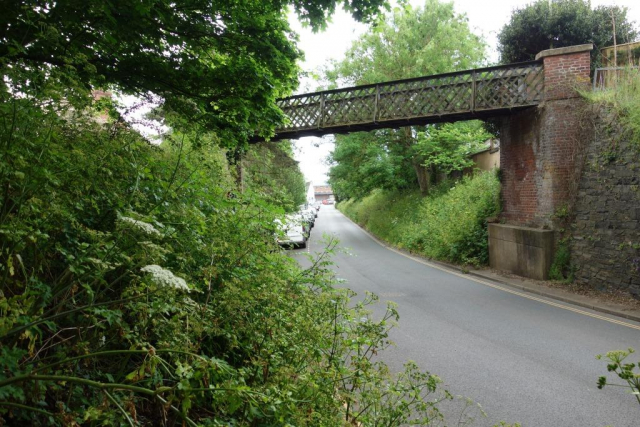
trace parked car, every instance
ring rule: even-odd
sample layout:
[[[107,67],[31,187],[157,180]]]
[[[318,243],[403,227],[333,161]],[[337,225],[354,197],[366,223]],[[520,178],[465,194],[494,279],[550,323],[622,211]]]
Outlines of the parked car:
[[[301,208],[300,213],[306,220],[309,224],[309,228],[311,228],[314,226],[316,215],[316,211],[314,210],[315,209],[303,207],[305,208]]]
[[[277,238],[277,241],[280,246],[287,247],[291,247],[295,246],[301,248],[305,248],[308,237],[308,231],[304,224],[304,220],[298,215],[289,215],[285,217],[284,222],[278,219],[274,220],[277,226],[279,231]]]
[[[334,199],[327,199],[326,201],[327,203],[325,204],[332,205],[336,202],[335,201]]]

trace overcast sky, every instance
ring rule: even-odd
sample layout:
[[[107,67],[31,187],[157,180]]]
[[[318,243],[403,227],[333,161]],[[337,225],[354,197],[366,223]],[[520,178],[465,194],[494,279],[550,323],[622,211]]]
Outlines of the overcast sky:
[[[334,16],[332,22],[324,32],[313,34],[310,29],[303,28],[294,16],[290,16],[290,21],[293,28],[300,36],[299,46],[305,53],[305,61],[301,64],[304,71],[315,71],[332,59],[340,60],[353,41],[366,30],[366,26],[356,22],[345,11],[339,10]],[[489,48],[489,63],[498,61],[497,46],[497,33],[509,20],[512,10],[528,4],[532,0],[454,0],[456,11],[467,15],[471,27],[475,33],[485,37]],[[307,137],[299,139],[296,145],[296,157],[307,180],[316,185],[326,183],[328,168],[323,161],[333,148],[332,137],[319,138]],[[628,7],[630,20],[640,23],[640,0],[591,0],[592,6],[615,4]],[[313,91],[315,87],[312,80],[306,79],[301,82],[300,92]],[[414,6],[423,5],[423,0],[410,0]]]

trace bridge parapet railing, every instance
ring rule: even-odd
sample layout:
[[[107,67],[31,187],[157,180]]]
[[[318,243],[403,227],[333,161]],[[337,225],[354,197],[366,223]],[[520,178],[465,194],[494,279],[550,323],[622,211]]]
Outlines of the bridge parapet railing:
[[[351,126],[390,122],[494,110],[501,110],[536,105],[544,98],[544,73],[542,63],[537,61],[402,80],[331,90],[289,97],[277,101],[280,107],[288,118],[288,124],[276,132],[290,132]]]

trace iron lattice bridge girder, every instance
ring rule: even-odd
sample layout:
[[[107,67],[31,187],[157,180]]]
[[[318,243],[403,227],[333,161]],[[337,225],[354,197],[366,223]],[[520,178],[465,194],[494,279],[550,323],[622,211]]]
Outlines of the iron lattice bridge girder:
[[[542,101],[544,93],[544,72],[542,62],[536,61],[422,77],[304,94],[281,99],[276,102],[287,118],[286,124],[277,130],[273,140],[378,129],[491,117],[538,105]]]

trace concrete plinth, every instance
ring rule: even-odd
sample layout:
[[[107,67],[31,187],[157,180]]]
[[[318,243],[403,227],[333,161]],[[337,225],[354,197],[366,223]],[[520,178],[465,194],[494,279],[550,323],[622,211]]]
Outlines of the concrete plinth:
[[[554,235],[553,230],[545,230],[519,226],[502,224],[488,224],[490,266],[495,269],[506,271],[525,277],[541,280],[548,280],[549,270],[553,261]]]

